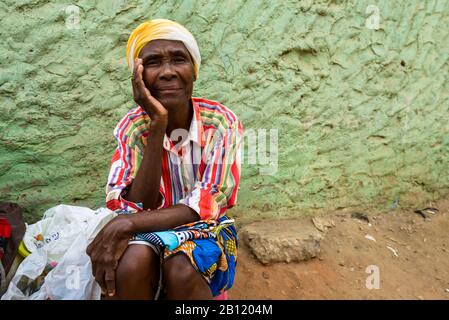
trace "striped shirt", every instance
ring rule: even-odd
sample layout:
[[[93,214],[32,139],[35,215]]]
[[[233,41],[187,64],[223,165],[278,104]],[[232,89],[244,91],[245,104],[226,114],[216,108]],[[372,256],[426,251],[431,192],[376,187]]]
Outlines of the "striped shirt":
[[[187,205],[200,215],[201,220],[217,220],[230,208],[236,204],[237,193],[240,177],[240,164],[241,142],[243,131],[241,123],[232,111],[220,103],[200,98],[192,98],[193,115],[189,131],[180,142],[174,144],[168,136],[164,135],[162,155],[162,170],[160,186],[160,194],[162,201],[158,209],[165,208],[177,204]],[[149,136],[148,125],[150,118],[140,106],[136,106],[127,113],[114,129],[114,135],[118,144],[113,157],[106,187],[106,207],[120,213],[135,213],[143,210],[142,202],[136,203],[125,200],[122,196],[134,179],[138,171]]]

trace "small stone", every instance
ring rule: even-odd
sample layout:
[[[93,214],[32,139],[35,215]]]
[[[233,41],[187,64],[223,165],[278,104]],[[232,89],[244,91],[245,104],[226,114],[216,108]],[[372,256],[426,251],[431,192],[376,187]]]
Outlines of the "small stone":
[[[354,213],[352,213],[351,216],[352,218],[367,222],[368,224],[369,222],[369,218],[367,214],[366,213],[356,212]]]
[[[264,271],[263,270],[262,275],[264,279],[269,279],[270,277],[268,272]]]
[[[335,225],[334,221],[329,218],[321,218],[315,217],[311,219],[313,223],[318,230],[322,232],[327,232],[329,228],[335,227]]]

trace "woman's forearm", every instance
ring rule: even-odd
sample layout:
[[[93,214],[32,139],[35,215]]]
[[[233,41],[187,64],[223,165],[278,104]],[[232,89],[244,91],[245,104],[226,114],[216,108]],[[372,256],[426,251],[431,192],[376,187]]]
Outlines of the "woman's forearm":
[[[166,127],[163,125],[152,125],[150,129],[148,141],[144,151],[144,155],[137,173],[133,181],[127,194],[123,196],[126,200],[134,202],[141,202],[144,210],[152,209],[152,210],[157,208],[159,197],[159,192],[161,176],[162,148]]]
[[[163,209],[152,211],[145,211],[133,214],[124,215],[131,223],[130,232],[131,234],[147,232],[163,231],[174,228],[178,226],[200,220],[200,216],[191,208],[183,204],[179,204]]]

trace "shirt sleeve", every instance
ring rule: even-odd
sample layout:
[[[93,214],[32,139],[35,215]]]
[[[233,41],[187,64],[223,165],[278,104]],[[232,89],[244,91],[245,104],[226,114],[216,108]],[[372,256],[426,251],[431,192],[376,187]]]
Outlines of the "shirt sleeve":
[[[111,210],[118,212],[135,213],[143,210],[143,205],[139,202],[137,203],[129,201],[123,198],[124,195],[127,191],[135,175],[137,154],[137,150],[133,148],[127,143],[129,140],[125,132],[125,127],[121,121],[114,131],[114,135],[117,141],[118,145],[112,157],[110,170],[106,187],[106,207]]]
[[[243,135],[243,131],[241,123],[238,119],[234,124],[223,133],[217,130],[211,139],[206,139],[206,145],[202,154],[205,164],[204,170],[200,170],[203,174],[190,193],[178,202],[190,207],[199,214],[201,220],[218,220],[227,210],[236,204],[238,188],[240,179],[241,165],[240,161],[241,153],[241,142]]]

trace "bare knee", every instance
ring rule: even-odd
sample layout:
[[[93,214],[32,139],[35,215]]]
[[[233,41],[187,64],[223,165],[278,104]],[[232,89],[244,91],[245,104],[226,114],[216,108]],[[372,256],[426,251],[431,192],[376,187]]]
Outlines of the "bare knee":
[[[159,278],[159,258],[152,248],[144,245],[130,245],[125,252],[119,262],[116,272],[116,280],[117,294],[118,296],[127,297],[134,296],[144,291],[146,286],[150,293],[157,287]]]
[[[163,270],[164,286],[169,297],[173,292],[179,293],[180,292],[190,292],[198,286],[198,282],[204,283],[206,285],[205,281],[199,273],[195,270],[190,261],[188,257],[184,254],[177,254],[172,256],[165,261],[163,266]]]

